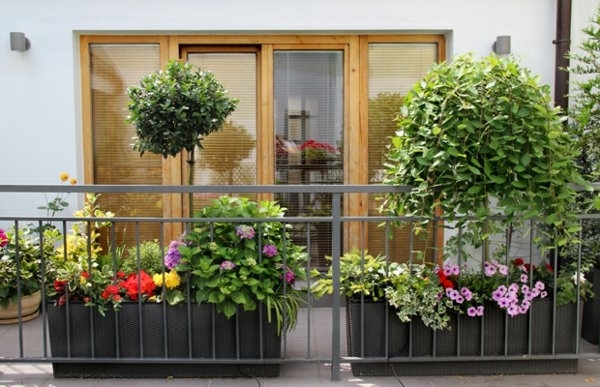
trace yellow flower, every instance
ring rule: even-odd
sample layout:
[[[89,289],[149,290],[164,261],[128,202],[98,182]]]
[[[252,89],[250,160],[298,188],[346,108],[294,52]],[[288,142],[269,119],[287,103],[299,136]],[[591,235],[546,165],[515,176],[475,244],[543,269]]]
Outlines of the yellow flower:
[[[76,185],[77,183],[77,179],[73,177],[74,178],[69,179],[71,180],[69,181],[71,185]]]
[[[164,274],[165,281],[165,285],[167,289],[173,289],[179,286],[181,282],[181,278],[176,271],[171,271]],[[153,280],[157,287],[163,286],[163,277],[162,273],[158,273],[153,275]]]
[[[64,172],[60,173],[60,180],[63,182],[67,181],[69,178],[69,174],[67,172]]]

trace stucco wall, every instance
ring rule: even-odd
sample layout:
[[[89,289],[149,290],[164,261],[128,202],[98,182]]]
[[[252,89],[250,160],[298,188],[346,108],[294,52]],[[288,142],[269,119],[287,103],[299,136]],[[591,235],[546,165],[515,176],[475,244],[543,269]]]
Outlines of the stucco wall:
[[[449,58],[456,53],[472,52],[481,56],[491,53],[491,46],[497,35],[511,35],[512,51],[522,58],[524,64],[541,77],[542,82],[552,85],[554,77],[556,2],[551,0],[514,0],[492,1],[470,0],[371,0],[307,0],[303,1],[255,0],[198,1],[194,0],[103,0],[75,1],[20,0],[0,2],[0,121],[2,170],[0,184],[57,184],[59,171],[67,171],[81,179],[82,167],[78,35],[88,33],[193,33],[216,32],[256,33],[399,32],[441,32],[447,36]],[[573,0],[573,39],[580,39],[581,24],[588,22],[600,0]],[[11,31],[25,32],[33,46],[26,52],[10,52],[9,35]],[[8,208],[0,201],[0,213],[22,212],[40,205],[39,198],[24,199]]]

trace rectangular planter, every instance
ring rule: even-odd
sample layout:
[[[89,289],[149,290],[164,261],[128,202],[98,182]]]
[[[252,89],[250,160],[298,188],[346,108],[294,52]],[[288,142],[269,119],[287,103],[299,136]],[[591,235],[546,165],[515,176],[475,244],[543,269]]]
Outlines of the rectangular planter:
[[[585,303],[583,314],[582,337],[587,341],[595,345],[599,344],[600,334],[600,269],[595,268],[586,276],[592,285],[592,289],[594,293],[594,297],[588,299]]]
[[[528,314],[511,317],[493,303],[486,304],[484,316],[474,318],[463,315],[452,315],[449,329],[441,331],[434,331],[426,326],[417,318],[410,324],[406,324],[404,330],[389,330],[388,348],[395,348],[389,343],[406,343],[401,351],[389,352],[389,357],[400,356],[423,357],[444,357],[444,361],[424,362],[384,362],[375,361],[351,363],[354,376],[430,375],[461,374],[532,373],[552,372],[559,373],[571,373],[577,371],[578,363],[577,359],[536,359],[529,357],[501,360],[490,358],[507,355],[528,355],[530,350],[529,343],[530,327],[531,322],[531,355],[552,354],[553,329],[555,332],[555,353],[575,353],[577,339],[576,330],[577,308],[575,303],[557,307],[555,322],[553,318],[553,304],[551,299],[542,299],[534,301]],[[385,340],[381,340],[386,326],[381,322],[373,323],[375,316],[384,321],[385,312],[381,306],[379,311],[368,309],[365,302],[365,328],[361,328],[360,320],[354,321],[352,313],[352,304],[348,308],[348,323],[347,327],[349,355],[366,359],[370,357],[385,357]],[[356,329],[364,329],[364,343],[369,343],[363,353],[356,349],[362,348],[355,342],[362,332]],[[396,314],[388,316],[390,328],[394,319],[399,322]],[[471,358],[462,360],[458,356],[470,356]],[[407,328],[411,339],[407,341]],[[394,337],[399,331],[400,337]]]
[[[48,306],[48,323],[52,356],[56,358],[85,358],[82,362],[53,362],[54,377],[151,377],[155,378],[170,377],[237,377],[252,376],[273,377],[279,375],[280,365],[276,360],[281,358],[281,337],[278,333],[275,321],[268,323],[265,309],[249,312],[239,311],[230,319],[216,311],[212,304],[190,304],[189,315],[187,305],[175,306],[147,303],[124,303],[118,312],[110,311],[105,318],[96,311],[81,304],[70,303],[68,316],[66,307],[57,308],[52,305]],[[153,358],[170,359],[161,363],[128,362],[124,364],[118,359],[149,359]],[[266,361],[260,364],[236,363],[230,359],[258,359]],[[193,364],[190,359],[211,360],[201,364]],[[102,362],[86,361],[94,358],[103,358]],[[186,363],[178,363],[177,359],[185,359]],[[228,361],[219,363],[219,359]]]
[[[346,302],[347,348],[349,357],[380,357],[387,358],[406,355],[408,348],[408,335],[407,324],[400,322],[393,308],[388,305],[386,301],[373,301],[369,299],[364,300],[348,298]],[[356,376],[371,374],[371,363],[351,363],[352,372]]]

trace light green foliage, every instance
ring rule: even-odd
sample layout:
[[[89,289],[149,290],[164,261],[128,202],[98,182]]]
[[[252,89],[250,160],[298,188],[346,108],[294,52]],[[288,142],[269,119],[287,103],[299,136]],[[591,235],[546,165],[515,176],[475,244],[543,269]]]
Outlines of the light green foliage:
[[[569,211],[569,204],[574,200],[575,192],[569,183],[583,183],[574,160],[577,154],[574,142],[563,128],[563,120],[557,108],[553,108],[548,86],[539,84],[537,79],[513,57],[501,58],[493,55],[477,60],[471,54],[454,57],[452,64],[438,63],[405,97],[397,132],[391,141],[387,156],[385,184],[413,186],[411,192],[389,195],[381,208],[384,213],[432,218],[439,206],[447,220],[456,221],[458,227],[463,227],[462,239],[475,245],[480,244],[492,233],[504,229],[511,223],[515,228],[528,225],[528,221],[535,218],[550,227],[545,229],[549,235],[537,239],[538,244],[549,241],[544,247],[561,246],[573,242],[579,226]],[[503,222],[489,222],[489,217],[499,213],[506,217]],[[427,233],[424,222],[417,232]]]
[[[439,330],[447,328],[450,320],[450,311],[456,309],[451,300],[445,297],[439,297],[444,291],[442,287],[439,283],[436,275],[432,267],[426,264],[418,264],[401,264],[399,274],[392,277],[392,284],[386,288],[385,293],[389,304],[396,308],[397,314],[401,321],[406,322],[412,321],[413,318],[419,317],[425,325],[435,330]]]
[[[124,259],[121,265],[121,270],[127,273],[138,272],[138,264],[140,269],[151,275],[158,273],[162,273],[163,267],[163,260],[164,252],[157,240],[151,241],[144,241],[139,244],[139,246],[130,247],[127,251],[127,255]]]
[[[340,256],[340,293],[345,296],[350,297],[359,297],[363,296],[375,300],[382,299],[385,295],[385,287],[391,283],[391,278],[395,273],[399,265],[397,262],[387,262],[386,258],[382,256],[373,256],[364,251],[355,249]],[[331,265],[326,273],[322,274],[318,280],[313,284],[312,291],[315,296],[319,298],[325,295],[333,293],[333,270]],[[326,258],[331,261],[331,256]]]

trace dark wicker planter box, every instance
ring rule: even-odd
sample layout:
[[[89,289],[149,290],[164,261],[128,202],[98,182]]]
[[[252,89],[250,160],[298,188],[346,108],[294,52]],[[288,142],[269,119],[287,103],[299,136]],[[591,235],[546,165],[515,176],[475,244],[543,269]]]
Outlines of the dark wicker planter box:
[[[408,350],[408,331],[407,324],[400,322],[394,310],[384,301],[373,301],[369,299],[362,300],[349,298],[346,303],[347,343],[348,357],[381,357],[386,358],[406,355]],[[370,374],[371,363],[351,363],[352,372],[356,376]]]
[[[487,360],[485,356],[494,357],[506,355],[528,355],[530,350],[529,343],[529,325],[531,321],[531,355],[552,354],[553,325],[553,304],[551,299],[535,300],[529,314],[512,317],[507,317],[505,312],[491,303],[486,305],[484,317],[473,318],[463,315],[452,315],[450,330],[434,331],[427,327],[418,318],[400,330],[389,329],[389,343],[389,356],[386,356],[384,334],[386,325],[373,317],[378,315],[380,320],[384,320],[385,313],[380,305],[380,311],[371,310],[367,318],[367,303],[365,303],[365,328],[360,328],[360,321],[352,321],[352,304],[348,308],[348,338],[349,356],[359,357],[367,361],[351,363],[354,376],[434,375],[469,374],[528,373],[572,373],[577,371],[578,363],[577,359],[544,359],[526,358],[499,360]],[[577,339],[576,318],[577,320],[576,303],[557,307],[556,313],[555,346],[554,350],[556,354],[575,353]],[[413,358],[444,357],[444,360],[427,362],[423,361],[369,361],[368,357],[402,357],[409,356]],[[364,329],[364,341],[368,346],[362,354],[357,350],[356,337],[360,337],[360,333],[357,329]],[[389,311],[389,327],[393,326],[392,317],[400,324],[395,314]],[[391,343],[406,343],[403,348],[393,347]],[[460,361],[457,356],[470,356],[470,358]],[[392,336],[399,333],[400,337]]]
[[[154,377],[238,377],[253,376],[270,377],[279,376],[280,365],[276,360],[281,358],[281,336],[277,334],[276,322],[268,323],[265,310],[250,312],[239,311],[230,319],[216,312],[210,304],[191,304],[189,319],[187,305],[171,306],[160,304],[143,304],[131,303],[123,304],[119,312],[109,312],[106,317],[79,303],[70,303],[69,308],[69,317],[67,325],[67,308],[48,305],[48,320],[52,357],[65,359],[53,362],[54,377]],[[261,364],[231,362],[231,359],[261,359]],[[168,361],[143,363],[142,359],[168,359]],[[203,363],[194,364],[192,359],[201,359]],[[83,358],[80,363],[67,358]],[[185,363],[178,363],[177,359],[186,359]]]
[[[588,299],[585,303],[583,314],[582,337],[592,344],[597,345],[600,340],[600,269],[594,268],[587,276],[588,280],[592,283],[594,297]]]

